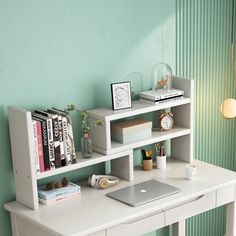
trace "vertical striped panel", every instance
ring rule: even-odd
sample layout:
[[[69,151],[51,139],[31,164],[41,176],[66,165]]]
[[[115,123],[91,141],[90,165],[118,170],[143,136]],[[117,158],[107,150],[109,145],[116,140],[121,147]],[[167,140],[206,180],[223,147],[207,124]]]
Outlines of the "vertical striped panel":
[[[230,120],[225,120],[220,113],[220,105],[225,96],[224,91],[224,85],[226,77],[226,70],[229,60],[231,12],[232,0],[176,0],[176,67],[177,75],[195,79],[195,153],[195,158],[204,161],[233,170],[236,170],[235,161],[236,119]],[[223,236],[225,229],[225,208],[221,207],[187,220],[186,236]],[[236,98],[236,88],[231,77],[229,81],[227,97],[232,97]]]

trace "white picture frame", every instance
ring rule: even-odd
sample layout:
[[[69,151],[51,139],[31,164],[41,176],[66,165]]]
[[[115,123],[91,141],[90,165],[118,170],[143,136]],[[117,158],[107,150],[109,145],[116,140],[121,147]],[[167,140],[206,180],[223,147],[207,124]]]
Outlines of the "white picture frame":
[[[129,81],[125,82],[117,83],[112,83],[111,86],[112,104],[112,109],[115,110],[125,109],[130,108],[132,107],[131,100],[131,86]]]

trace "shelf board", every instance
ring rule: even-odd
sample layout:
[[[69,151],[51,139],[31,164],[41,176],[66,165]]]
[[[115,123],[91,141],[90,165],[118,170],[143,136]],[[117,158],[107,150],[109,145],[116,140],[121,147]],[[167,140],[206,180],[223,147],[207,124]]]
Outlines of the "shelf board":
[[[122,151],[122,152],[109,155],[105,155],[94,152],[92,157],[90,158],[82,158],[80,153],[77,153],[77,156],[76,163],[72,165],[62,167],[52,170],[40,173],[37,174],[37,178],[38,180],[52,176],[59,174],[68,172],[74,170],[89,166],[107,161],[125,156],[129,155],[134,151],[130,150],[124,150],[126,151]]]
[[[97,119],[101,119],[105,121],[110,121],[128,117],[142,114],[155,111],[169,108],[182,105],[191,103],[191,99],[189,98],[183,98],[181,99],[172,101],[168,101],[164,103],[160,104],[151,104],[147,102],[140,100],[136,101],[132,101],[132,108],[115,111],[114,111],[110,108],[102,108],[92,109],[87,111],[89,116],[94,118]]]
[[[94,147],[94,151],[95,150],[98,152],[106,154],[106,155],[120,152],[144,146],[158,142],[183,136],[191,133],[191,131],[190,129],[177,126],[175,126],[175,127],[168,131],[162,131],[164,132],[158,131],[153,131],[151,137],[144,140],[142,140],[125,144],[119,143],[120,142],[111,141],[111,149],[107,150],[96,147]]]

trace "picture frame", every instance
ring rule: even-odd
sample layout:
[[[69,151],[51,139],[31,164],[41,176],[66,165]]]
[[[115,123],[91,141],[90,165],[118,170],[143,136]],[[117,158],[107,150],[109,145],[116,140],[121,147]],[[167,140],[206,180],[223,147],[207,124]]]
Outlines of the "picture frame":
[[[132,107],[131,100],[131,86],[130,81],[126,81],[128,82],[112,83],[111,86],[112,104],[112,109],[115,110],[127,109]]]

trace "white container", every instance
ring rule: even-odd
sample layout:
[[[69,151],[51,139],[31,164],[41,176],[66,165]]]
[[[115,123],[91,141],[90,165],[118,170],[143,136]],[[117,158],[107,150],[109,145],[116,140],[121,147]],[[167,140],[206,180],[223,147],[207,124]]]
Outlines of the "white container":
[[[166,156],[156,156],[156,165],[157,169],[166,169]]]
[[[193,180],[197,172],[196,166],[192,165],[186,165],[186,178],[189,180]]]

